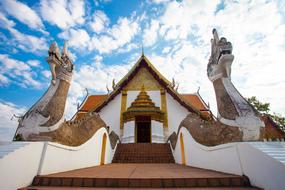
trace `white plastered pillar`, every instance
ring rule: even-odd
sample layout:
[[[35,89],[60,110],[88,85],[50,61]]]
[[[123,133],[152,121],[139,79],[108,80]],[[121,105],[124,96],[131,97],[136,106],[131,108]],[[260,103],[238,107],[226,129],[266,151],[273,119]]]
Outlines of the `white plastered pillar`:
[[[150,142],[155,143],[164,143],[164,138],[163,123],[153,120],[151,120],[151,133],[152,141]]]
[[[122,143],[134,143],[135,141],[135,123],[134,121],[130,121],[125,123],[124,124],[124,133],[122,139]]]

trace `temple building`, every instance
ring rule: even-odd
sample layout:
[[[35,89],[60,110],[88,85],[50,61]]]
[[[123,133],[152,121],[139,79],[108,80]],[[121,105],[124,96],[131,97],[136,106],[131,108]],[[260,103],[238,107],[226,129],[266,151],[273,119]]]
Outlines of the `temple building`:
[[[279,190],[285,187],[285,151],[284,134],[274,123],[270,118],[263,117],[241,94],[231,81],[231,68],[234,58],[232,51],[232,45],[225,37],[219,38],[217,31],[213,29],[213,39],[211,39],[211,54],[207,66],[207,76],[212,83],[215,93],[217,105],[217,116],[213,115],[210,109],[198,92],[191,94],[179,94],[174,79],[171,83],[154,67],[143,53],[137,62],[123,78],[117,83],[113,82],[112,90],[104,95],[87,95],[81,104],[71,120],[66,121],[64,113],[69,87],[72,82],[73,66],[66,43],[61,53],[55,41],[50,47],[46,61],[49,63],[52,78],[49,88],[42,96],[24,115],[19,118],[19,124],[13,142],[0,144],[0,189],[59,189],[63,188],[74,189],[87,187],[104,188],[199,188],[214,189],[227,188]],[[264,142],[266,139],[278,139],[278,142]]]
[[[175,132],[181,121],[191,112],[196,112],[211,119],[212,115],[208,107],[198,92],[193,94],[179,94],[176,89],[175,82],[171,83],[159,73],[145,56],[143,54],[138,61],[122,80],[117,83],[111,93],[106,95],[88,95],[80,106],[77,112],[72,119],[74,121],[79,120],[85,116],[83,115],[92,112],[97,112],[110,128],[120,135],[121,143],[148,142],[164,143],[171,133]]]

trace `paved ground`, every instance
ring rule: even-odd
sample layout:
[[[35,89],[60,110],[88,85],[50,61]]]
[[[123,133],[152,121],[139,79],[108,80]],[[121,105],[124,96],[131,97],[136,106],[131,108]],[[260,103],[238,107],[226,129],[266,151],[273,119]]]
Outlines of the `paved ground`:
[[[233,177],[237,176],[214,171],[197,168],[175,164],[109,164],[102,166],[98,166],[70,171],[53,174],[46,175],[52,177],[70,177],[93,178],[126,178],[130,179],[143,178],[141,179],[148,178],[146,179],[153,178],[208,178]]]
[[[161,190],[165,189],[178,190],[260,190],[257,188],[249,188],[243,187],[245,188],[240,187],[236,187],[222,188],[221,187],[217,188],[88,188],[80,187],[82,188],[71,187],[73,188],[67,187],[35,187],[26,190],[66,190],[70,189],[75,190],[140,190],[144,189],[151,190]]]

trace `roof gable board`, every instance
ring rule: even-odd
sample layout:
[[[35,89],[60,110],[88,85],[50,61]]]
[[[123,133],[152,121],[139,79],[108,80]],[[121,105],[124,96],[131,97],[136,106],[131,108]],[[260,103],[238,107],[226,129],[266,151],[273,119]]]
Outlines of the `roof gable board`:
[[[130,82],[137,75],[141,69],[146,69],[162,88],[163,88],[177,101],[184,107],[189,111],[192,112],[200,114],[199,110],[194,107],[189,103],[183,99],[183,97],[178,94],[171,86],[171,83],[161,74],[159,72],[150,62],[143,54],[137,62],[125,76],[119,81],[115,87],[114,91],[112,91],[106,99],[105,101],[104,101],[98,106],[94,109],[90,111],[94,112],[98,112],[104,107],[120,93]],[[140,85],[139,88],[141,87]]]

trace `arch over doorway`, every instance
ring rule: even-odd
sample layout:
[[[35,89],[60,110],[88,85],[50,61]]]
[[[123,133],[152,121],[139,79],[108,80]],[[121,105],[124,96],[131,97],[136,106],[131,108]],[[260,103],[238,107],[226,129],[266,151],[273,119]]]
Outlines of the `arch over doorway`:
[[[184,141],[183,135],[184,134],[180,133],[180,141],[181,155],[181,159],[182,165],[185,165],[186,164],[185,157]]]
[[[101,156],[100,165],[104,165],[105,163],[105,159],[106,145],[107,136],[105,132],[102,138],[102,143],[101,152]]]

